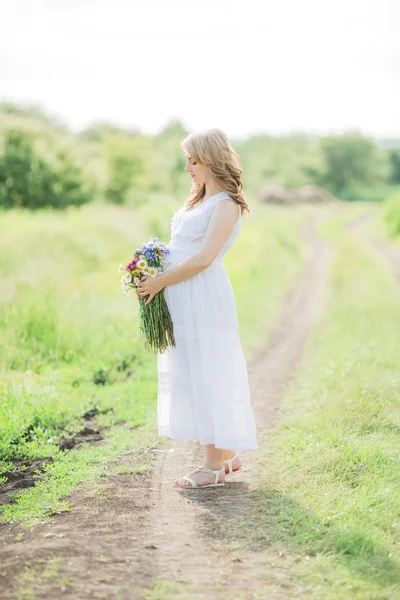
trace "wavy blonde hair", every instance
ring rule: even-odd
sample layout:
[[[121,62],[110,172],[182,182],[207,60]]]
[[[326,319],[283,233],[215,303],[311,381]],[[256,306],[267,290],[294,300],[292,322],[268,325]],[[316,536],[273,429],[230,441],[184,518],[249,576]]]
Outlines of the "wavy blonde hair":
[[[219,129],[215,128],[198,132],[194,132],[190,134],[182,140],[181,145],[182,150],[186,150],[193,160],[208,166],[210,171],[211,176],[217,186],[227,193],[241,208],[242,216],[246,210],[250,215],[250,210],[243,195],[242,170],[240,166],[240,160],[239,156],[233,148],[224,132]],[[186,202],[186,205],[191,208],[200,203],[205,194],[205,184],[200,184],[192,183],[190,196]]]

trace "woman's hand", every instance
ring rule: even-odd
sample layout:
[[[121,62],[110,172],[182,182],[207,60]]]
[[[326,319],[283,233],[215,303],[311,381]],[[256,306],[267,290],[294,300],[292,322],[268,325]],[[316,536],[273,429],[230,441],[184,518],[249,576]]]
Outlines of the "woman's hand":
[[[137,294],[138,298],[149,295],[149,297],[145,303],[145,307],[151,302],[155,295],[161,291],[165,287],[161,285],[159,276],[154,277],[146,276],[141,278],[141,279],[137,289]]]

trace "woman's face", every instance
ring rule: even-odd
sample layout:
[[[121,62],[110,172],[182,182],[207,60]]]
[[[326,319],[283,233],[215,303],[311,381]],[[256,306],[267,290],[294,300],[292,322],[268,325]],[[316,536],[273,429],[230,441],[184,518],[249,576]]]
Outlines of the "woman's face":
[[[192,158],[189,154],[185,154],[186,160],[186,164],[185,169],[188,173],[191,178],[192,182],[196,184],[209,184],[211,177],[208,165],[203,164],[199,163]]]

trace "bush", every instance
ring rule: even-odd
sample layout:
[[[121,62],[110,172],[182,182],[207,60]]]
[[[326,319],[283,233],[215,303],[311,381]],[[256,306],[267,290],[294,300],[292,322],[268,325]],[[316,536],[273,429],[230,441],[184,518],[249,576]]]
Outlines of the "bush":
[[[393,190],[393,186],[391,186],[386,183],[381,183],[380,185],[372,186],[366,186],[358,184],[349,185],[340,192],[339,197],[342,201],[351,202],[355,201],[368,202],[384,202],[386,198],[390,195]]]
[[[325,172],[321,177],[320,183],[339,198],[343,200],[354,199],[347,197],[359,191],[364,196],[365,191],[383,185],[388,180],[388,161],[385,152],[378,148],[374,141],[357,133],[349,132],[343,135],[329,136],[321,139],[320,144],[321,150],[325,163]]]
[[[20,129],[10,129],[5,131],[3,141],[3,151],[0,155],[0,207],[7,208],[17,207],[38,208],[48,206],[62,208],[68,205],[81,205],[91,199],[89,192],[84,188],[84,175],[78,162],[73,156],[71,151],[65,143],[56,142],[54,136],[48,132],[37,133]]]

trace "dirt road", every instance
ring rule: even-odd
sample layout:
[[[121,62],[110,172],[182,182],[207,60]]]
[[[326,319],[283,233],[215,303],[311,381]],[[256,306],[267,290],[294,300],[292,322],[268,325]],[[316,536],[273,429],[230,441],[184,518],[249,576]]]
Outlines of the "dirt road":
[[[150,599],[213,599],[292,598],[283,572],[275,565],[276,553],[233,543],[235,528],[242,528],[253,509],[252,493],[257,483],[257,453],[242,453],[246,469],[220,488],[190,492],[172,489],[171,481],[201,463],[201,448],[196,444],[171,441],[151,450],[155,456],[151,478],[124,473],[110,476],[97,484],[92,494],[89,487],[78,490],[69,497],[75,508],[72,512],[55,516],[29,533],[25,532],[23,541],[17,541],[19,526],[3,526],[1,532],[0,563],[5,587],[1,592],[1,599],[119,599],[123,600]],[[320,310],[323,289],[330,258],[329,248],[315,235],[312,222],[307,222],[302,229],[310,250],[306,265],[271,329],[267,345],[255,354],[248,364],[253,406],[255,410],[260,444],[265,443],[269,428],[278,416],[281,397],[299,360],[311,327]],[[130,465],[134,457],[128,453],[118,460],[119,471]]]

